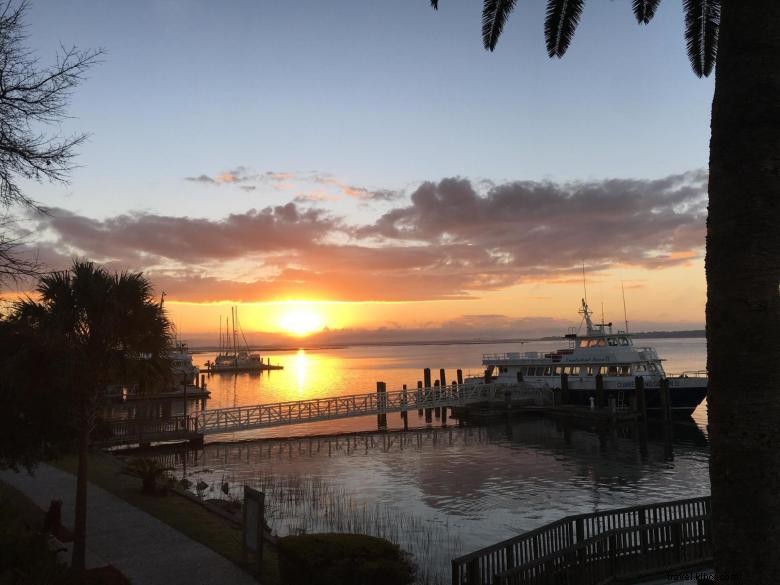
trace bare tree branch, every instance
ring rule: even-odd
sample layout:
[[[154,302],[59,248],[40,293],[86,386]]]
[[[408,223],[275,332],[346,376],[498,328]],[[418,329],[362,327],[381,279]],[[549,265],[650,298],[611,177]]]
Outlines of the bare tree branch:
[[[81,50],[76,47],[61,47],[54,64],[43,67],[32,51],[25,46],[26,28],[24,20],[28,7],[27,0],[0,0],[0,207],[20,206],[45,213],[45,209],[24,192],[19,184],[20,179],[42,182],[67,183],[73,169],[77,149],[89,136],[84,133],[62,137],[54,126],[68,118],[67,109],[73,91],[85,78],[87,70],[100,61],[103,50]],[[20,241],[6,234],[7,223],[0,221],[0,282],[38,273],[38,262],[23,259],[17,254]]]

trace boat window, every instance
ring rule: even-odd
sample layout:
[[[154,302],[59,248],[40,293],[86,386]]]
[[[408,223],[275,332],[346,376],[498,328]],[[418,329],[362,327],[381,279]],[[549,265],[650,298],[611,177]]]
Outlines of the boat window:
[[[619,375],[623,376],[627,376],[631,374],[631,369],[629,365],[623,365],[619,366]]]
[[[551,376],[552,374],[552,367],[550,366],[548,366],[544,368],[544,376]]]
[[[535,374],[536,376],[540,376],[544,375],[544,367],[537,367],[535,370]]]
[[[509,370],[505,367],[500,367],[500,373],[507,373],[508,371]]]
[[[595,376],[601,373],[601,367],[599,366],[588,366],[587,369],[587,375],[590,376]]]
[[[611,346],[617,346],[619,343],[617,338],[608,338],[608,345]]]
[[[646,372],[647,368],[645,364],[638,364],[634,365],[634,371],[638,373],[641,372]]]
[[[553,369],[553,375],[558,376],[560,376],[562,373],[564,368],[560,366],[555,366]]]
[[[621,346],[626,346],[630,345],[629,340],[625,337],[620,337],[619,340]]]
[[[607,375],[611,376],[615,376],[618,375],[618,367],[614,365],[610,365],[612,366],[608,366],[607,373]]]
[[[603,347],[607,345],[607,344],[605,339],[601,338],[602,339],[591,339],[589,342],[589,346],[592,347]]]
[[[589,340],[587,339],[580,339],[578,342],[578,347],[583,348],[587,348],[589,344]]]

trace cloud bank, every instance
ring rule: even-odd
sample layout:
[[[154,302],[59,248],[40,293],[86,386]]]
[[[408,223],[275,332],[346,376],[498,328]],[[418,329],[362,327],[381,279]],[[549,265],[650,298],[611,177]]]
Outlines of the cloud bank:
[[[256,301],[295,296],[357,301],[466,298],[531,280],[571,278],[583,261],[594,271],[619,264],[651,269],[687,261],[700,255],[704,241],[707,174],[702,170],[651,180],[625,179],[564,183],[523,181],[494,184],[454,177],[423,183],[400,201],[395,192],[388,192],[384,201],[398,201],[395,206],[371,220],[359,222],[326,209],[326,201],[297,200],[284,205],[253,209],[218,219],[167,216],[143,212],[131,212],[99,220],[58,208],[34,219],[36,231],[42,235],[38,247],[42,257],[66,259],[82,255],[112,265],[144,270],[174,299],[193,301]],[[257,177],[242,167],[215,176],[201,175],[189,179],[206,184],[249,186]],[[288,182],[292,178],[284,173],[265,173],[269,181]]]

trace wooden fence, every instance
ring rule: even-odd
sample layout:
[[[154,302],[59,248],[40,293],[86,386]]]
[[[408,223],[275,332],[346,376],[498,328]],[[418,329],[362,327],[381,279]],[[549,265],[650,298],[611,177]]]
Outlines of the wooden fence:
[[[570,584],[595,585],[622,576],[649,574],[679,566],[699,564],[710,558],[710,497],[697,498],[570,516],[532,531],[452,560],[452,585],[531,584]]]

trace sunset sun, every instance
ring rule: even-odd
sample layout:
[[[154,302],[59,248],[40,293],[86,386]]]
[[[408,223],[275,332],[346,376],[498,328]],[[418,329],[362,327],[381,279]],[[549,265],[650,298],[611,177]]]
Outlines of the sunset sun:
[[[281,315],[278,322],[281,329],[294,336],[303,337],[321,329],[325,324],[323,316],[319,314],[310,307],[302,306],[294,306],[296,307],[285,310]]]

